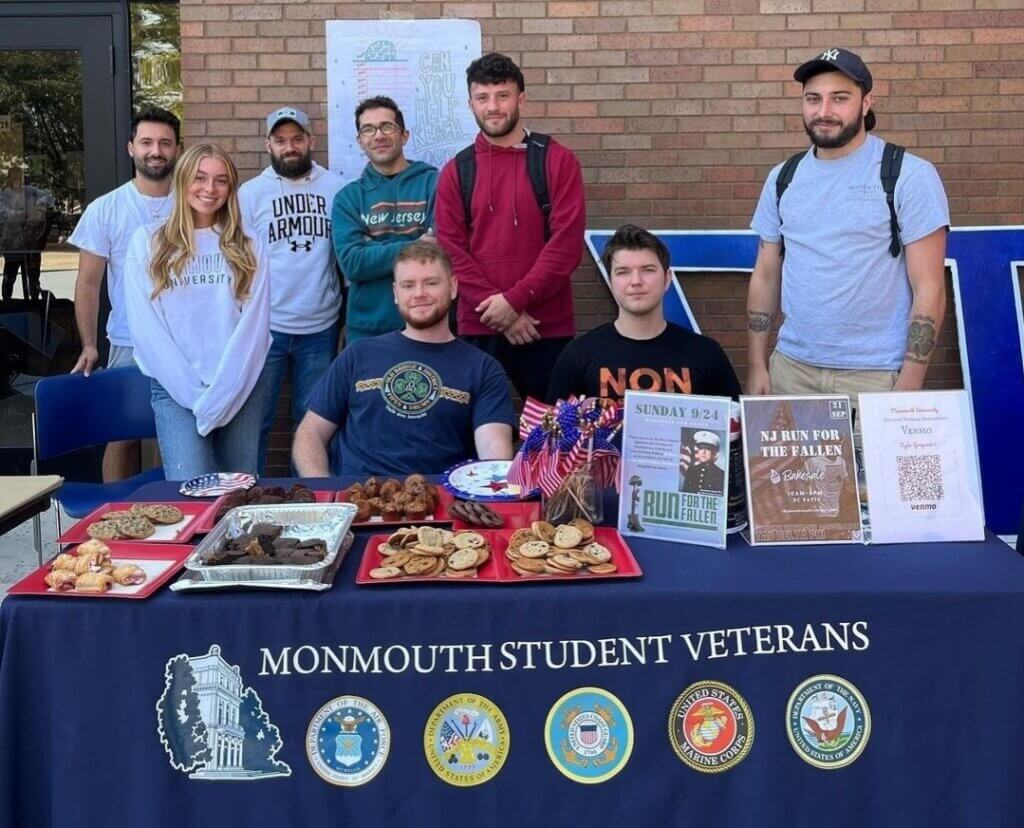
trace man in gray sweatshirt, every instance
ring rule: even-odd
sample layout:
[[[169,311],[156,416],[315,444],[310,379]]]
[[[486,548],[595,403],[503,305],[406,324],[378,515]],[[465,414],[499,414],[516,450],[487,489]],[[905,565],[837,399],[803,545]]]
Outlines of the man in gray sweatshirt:
[[[340,280],[335,267],[332,240],[331,206],[343,183],[340,177],[311,160],[315,143],[307,113],[293,107],[283,107],[267,116],[267,149],[272,165],[240,188],[239,197],[246,228],[265,245],[270,255],[271,321],[272,346],[264,369],[267,393],[259,447],[259,474],[265,472],[267,439],[275,417],[280,388],[286,369],[290,369],[292,422],[297,425],[304,416],[310,393],[336,356],[342,299]]]

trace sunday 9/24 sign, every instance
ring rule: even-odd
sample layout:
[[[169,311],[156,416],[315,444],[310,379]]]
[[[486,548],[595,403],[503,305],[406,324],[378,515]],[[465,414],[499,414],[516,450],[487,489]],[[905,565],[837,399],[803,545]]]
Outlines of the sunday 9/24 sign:
[[[1024,466],[1024,443],[1020,423],[1024,405],[1024,326],[1018,270],[1024,266],[1024,227],[953,227],[948,240],[946,266],[951,270],[964,386],[970,395],[978,442],[987,527],[1000,534],[1014,534],[1018,528],[1024,492],[1024,479],[1018,471]],[[757,235],[748,230],[652,230],[670,249],[673,271],[680,273],[751,272],[756,255]],[[666,316],[672,322],[699,332],[700,328],[685,295],[685,280],[676,279],[666,298]],[[607,285],[608,278],[599,257],[614,231],[589,229],[585,234],[588,247]]]

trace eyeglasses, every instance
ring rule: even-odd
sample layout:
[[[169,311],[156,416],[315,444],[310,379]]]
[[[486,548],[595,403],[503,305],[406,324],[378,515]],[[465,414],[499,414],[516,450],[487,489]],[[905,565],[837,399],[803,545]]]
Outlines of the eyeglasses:
[[[393,122],[387,121],[377,125],[369,124],[365,124],[359,128],[358,133],[360,137],[367,138],[374,136],[378,130],[384,135],[390,135],[395,133],[399,128],[397,124]]]

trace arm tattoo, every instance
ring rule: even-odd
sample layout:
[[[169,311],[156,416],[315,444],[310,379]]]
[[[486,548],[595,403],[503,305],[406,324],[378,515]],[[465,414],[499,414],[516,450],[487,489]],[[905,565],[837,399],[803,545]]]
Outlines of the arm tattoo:
[[[907,361],[919,364],[927,364],[936,344],[936,333],[934,317],[916,313],[909,326],[905,357]]]
[[[754,311],[748,311],[748,329],[753,332],[766,332],[770,330],[774,319],[774,315],[766,312]]]

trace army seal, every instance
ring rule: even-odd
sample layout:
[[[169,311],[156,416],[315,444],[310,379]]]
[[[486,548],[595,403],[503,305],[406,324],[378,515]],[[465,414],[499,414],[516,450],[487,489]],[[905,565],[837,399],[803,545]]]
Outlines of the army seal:
[[[469,693],[460,693],[445,699],[432,712],[428,718],[424,733],[424,748],[428,764],[437,776],[449,784],[462,787],[479,785],[494,777],[500,770],[507,758],[510,742],[509,728],[503,713],[494,703],[484,697]]]

